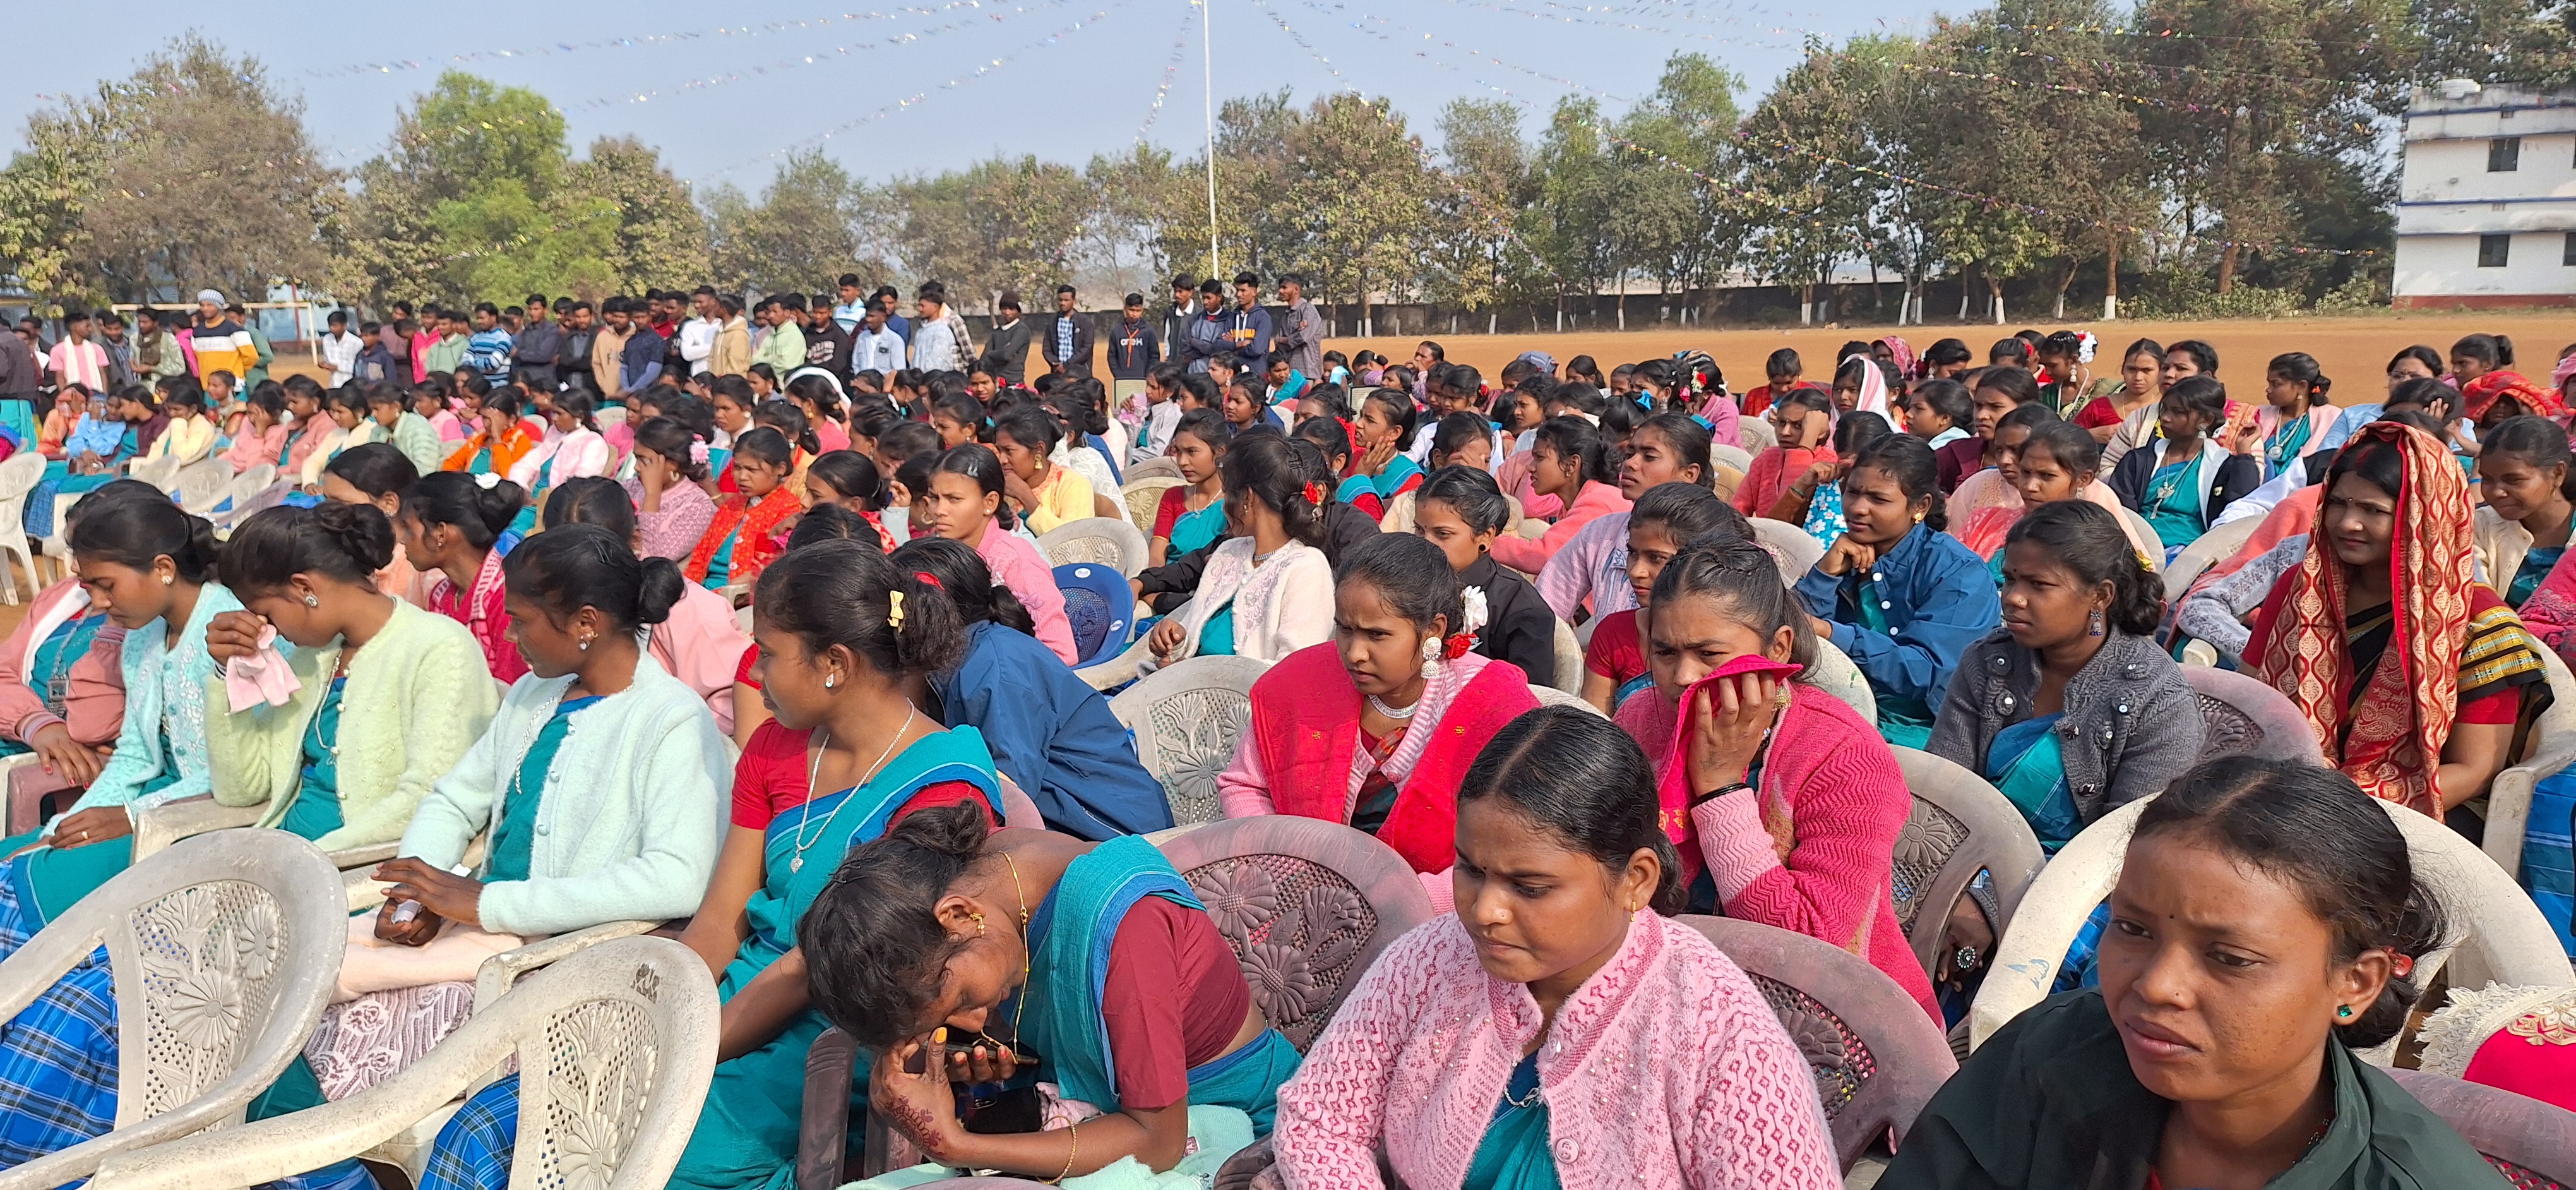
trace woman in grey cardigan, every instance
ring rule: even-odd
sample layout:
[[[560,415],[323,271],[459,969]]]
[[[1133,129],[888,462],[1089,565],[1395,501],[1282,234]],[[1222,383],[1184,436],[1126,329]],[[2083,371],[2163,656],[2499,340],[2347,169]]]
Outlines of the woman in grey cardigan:
[[[2021,812],[2050,853],[2109,809],[2161,791],[2200,757],[2203,726],[2193,694],[2177,665],[2151,639],[2161,612],[2159,586],[2112,513],[2081,500],[2042,505],[2016,523],[2005,545],[2002,628],[1970,648],[1955,672],[1928,749],[1976,772],[1995,785]]]

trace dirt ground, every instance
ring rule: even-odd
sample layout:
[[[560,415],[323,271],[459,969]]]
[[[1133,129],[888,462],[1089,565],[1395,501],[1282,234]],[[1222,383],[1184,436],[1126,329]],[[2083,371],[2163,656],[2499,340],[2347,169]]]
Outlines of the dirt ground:
[[[2562,347],[2576,342],[2576,312],[2420,314],[2262,321],[2069,323],[2071,329],[2094,331],[2103,343],[2093,367],[2097,377],[2116,374],[2118,354],[2141,336],[2166,344],[2189,338],[2211,343],[2221,359],[2219,375],[2239,398],[2259,400],[2263,367],[2274,354],[2302,350],[2316,357],[2336,386],[2331,396],[2340,404],[2379,400],[2388,360],[2407,345],[2423,343],[2446,355],[2452,342],[2473,332],[2510,335],[2517,347],[2517,369],[2545,381]],[[1843,342],[1901,335],[1919,352],[1945,336],[1965,340],[1981,365],[1992,342],[2025,327],[2054,330],[2057,323],[2017,323],[2001,326],[1846,327],[1835,329],[1739,330],[1662,329],[1620,332],[1438,336],[1451,362],[1472,364],[1491,382],[1504,364],[1525,350],[1548,351],[1562,365],[1575,355],[1591,354],[1606,373],[1619,363],[1634,363],[1693,348],[1709,352],[1737,393],[1763,383],[1763,360],[1783,346],[1800,352],[1809,380],[1829,381],[1834,350]],[[1342,351],[1375,350],[1399,362],[1409,361],[1420,338],[1334,338],[1328,348]]]

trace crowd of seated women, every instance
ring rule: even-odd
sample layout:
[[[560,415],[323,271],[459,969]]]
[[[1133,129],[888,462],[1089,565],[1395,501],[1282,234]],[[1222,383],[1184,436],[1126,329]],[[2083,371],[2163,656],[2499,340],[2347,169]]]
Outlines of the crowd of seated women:
[[[1741,401],[1696,352],[1601,374],[1590,360],[1515,359],[1498,390],[1440,358],[1274,383],[1157,367],[1128,409],[1087,378],[1048,376],[1037,391],[958,375],[698,377],[599,400],[443,375],[416,386],[273,384],[208,404],[186,377],[114,397],[64,433],[62,532],[75,562],[0,647],[0,734],[19,831],[1,850],[0,956],[131,864],[138,818],[201,796],[335,853],[392,843],[315,1037],[248,1115],[276,1118],[397,1078],[467,1017],[481,963],[532,940],[626,919],[660,922],[703,960],[723,1002],[718,1068],[671,1185],[786,1185],[798,1158],[811,1045],[836,1026],[864,1047],[849,1094],[939,1166],[1050,1180],[1203,1173],[1265,1137],[1286,1186],[1545,1186],[1835,1187],[1842,1176],[1806,1058],[1751,979],[1678,914],[1722,915],[1818,938],[1870,965],[1937,1030],[1960,1021],[2006,924],[1990,878],[1933,912],[1941,943],[1927,971],[1901,922],[1893,858],[1912,812],[1909,749],[1948,760],[1992,785],[2050,855],[2113,809],[2154,797],[2054,996],[1990,1040],[1932,1102],[1881,1182],[1890,1186],[2472,1185],[2485,1167],[2457,1136],[2351,1054],[2397,1033],[2416,994],[2410,962],[2450,940],[2375,797],[2479,833],[2486,792],[2526,748],[2576,617],[2565,393],[2524,380],[2497,336],[2400,354],[2380,408],[2343,409],[2310,356],[2270,360],[2261,403],[2230,401],[2208,344],[2136,342],[2098,379],[2089,335],[1999,342],[1979,369],[1964,344],[1847,343],[1821,386],[1785,351]],[[1264,665],[1214,783],[1222,815],[1315,817],[1370,835],[1418,878],[1437,916],[1384,951],[1303,1055],[1266,1019],[1228,939],[1146,835],[1174,826],[1170,804],[1083,661],[1037,533],[1127,508],[1120,482],[1150,458],[1179,478],[1149,511],[1134,648],[1144,672],[1229,655]],[[0,1168],[75,1144],[113,1125],[119,1061],[112,974],[102,950],[0,1027]],[[2330,767],[2210,760],[2181,654],[2197,642],[2300,708]],[[508,1185],[520,1128],[514,1074],[478,1089],[437,1135],[423,1190]],[[226,536],[118,468],[155,450],[279,472]],[[2543,779],[2525,873],[2563,931],[2576,904],[2575,790]],[[377,1173],[347,1160],[284,1180],[298,1187],[367,1187]],[[2204,576],[2171,608],[2162,575],[2207,538]]]

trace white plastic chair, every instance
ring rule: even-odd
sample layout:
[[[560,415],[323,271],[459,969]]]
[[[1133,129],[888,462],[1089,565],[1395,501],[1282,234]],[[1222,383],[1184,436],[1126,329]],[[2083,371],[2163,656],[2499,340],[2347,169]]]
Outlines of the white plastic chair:
[[[1534,685],[1529,688],[1542,708],[1561,706],[1573,706],[1596,715],[1601,715],[1600,710],[1574,692],[1570,693],[1550,686]]]
[[[193,515],[203,516],[210,512],[230,490],[236,478],[228,465],[219,457],[208,456],[189,463],[180,468],[174,480],[174,492],[183,510]]]
[[[2534,788],[2537,781],[2576,764],[2576,679],[2557,652],[2544,646],[2537,650],[2545,663],[2553,699],[2535,723],[2522,760],[2501,772],[2491,781],[2483,850],[2509,874],[2518,879]]]
[[[1740,417],[1738,423],[1739,438],[1749,458],[1777,444],[1776,431],[1762,416]]]
[[[1752,517],[1750,521],[1756,542],[1775,556],[1785,585],[1793,587],[1812,569],[1824,553],[1824,546],[1799,526],[1766,517]]]
[[[674,1168],[704,1105],[716,1057],[720,1005],[706,967],[686,946],[668,939],[637,938],[608,943],[563,961],[473,1017],[414,1065],[349,1099],[239,1127],[223,1129],[121,1155],[102,1166],[91,1184],[103,1190],[175,1190],[259,1184],[361,1155],[471,1089],[509,1058],[519,1061],[520,1113],[510,1185],[633,1190],[662,1187]]]
[[[1248,723],[1250,690],[1269,664],[1240,656],[1194,657],[1151,675],[1110,700],[1111,712],[1134,733],[1140,763],[1164,787],[1176,826],[1214,821],[1223,817],[1217,801],[1216,778],[1232,758],[1238,738]]]
[[[1553,652],[1555,672],[1542,683],[1536,675],[1530,675],[1534,686],[1543,684],[1570,694],[1579,694],[1585,678],[1585,645],[1566,621],[1557,618],[1554,622]]]
[[[2249,540],[2264,518],[2249,517],[2210,529],[2187,546],[2164,567],[2161,576],[2166,602],[2176,605],[2198,577],[2218,562],[2232,555]],[[2151,541],[2154,536],[2151,529],[2147,535]]]
[[[38,574],[24,533],[20,531],[27,496],[43,477],[47,460],[37,451],[25,450],[0,463],[0,581],[0,600],[11,606],[19,603],[15,579],[4,570],[10,557],[14,557],[26,570],[30,594],[42,589],[43,583]]]
[[[336,983],[346,938],[337,874],[313,845],[284,831],[234,831],[187,842],[129,868],[77,903],[0,964],[0,1019],[14,1019],[103,943],[112,969],[120,1045],[115,1125],[112,1131],[0,1173],[0,1190],[38,1190],[80,1180],[119,1154],[241,1121],[248,1105],[298,1057]]]
[[[1150,537],[1163,495],[1171,488],[1182,486],[1186,482],[1175,476],[1153,476],[1140,478],[1131,472],[1122,488],[1122,498],[1129,519],[1139,531]]]
[[[1157,457],[1129,464],[1124,471],[1124,486],[1132,487],[1139,479],[1161,477],[1177,479],[1182,477],[1176,462],[1167,457]]]
[[[1038,537],[1037,545],[1051,567],[1079,563],[1113,566],[1123,576],[1132,578],[1144,569],[1149,559],[1148,544],[1143,533],[1125,518],[1091,517],[1065,523]]]
[[[2449,963],[2456,963],[2450,986],[2479,988],[2490,981],[2533,986],[2576,986],[2576,978],[2552,928],[2528,896],[2502,868],[2442,822],[2401,805],[2383,802],[2382,806],[2408,840],[2416,874],[2437,901],[2455,933],[2454,946],[2417,957],[2413,977],[2424,987]],[[2051,859],[2025,892],[1992,957],[1989,972],[1972,1005],[1970,1044],[1977,1047],[2026,1009],[2045,998],[2080,927],[2116,884],[2137,819],[2154,797],[2119,806],[2083,830]],[[2396,1040],[2362,1055],[2383,1067],[2392,1061]]]
[[[1714,442],[1709,446],[1712,462],[1730,467],[1739,472],[1749,472],[1753,455],[1743,448]]]
[[[130,463],[127,477],[152,484],[164,492],[176,494],[178,473],[185,461],[175,456],[166,455]]]

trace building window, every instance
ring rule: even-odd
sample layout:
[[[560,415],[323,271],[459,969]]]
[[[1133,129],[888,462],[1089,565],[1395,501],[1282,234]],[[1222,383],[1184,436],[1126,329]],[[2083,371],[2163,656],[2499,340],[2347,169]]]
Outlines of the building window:
[[[2562,263],[2567,266],[2576,267],[2576,232],[2568,232],[2566,238]]]
[[[2521,137],[2501,137],[2492,139],[2489,145],[2488,172],[2513,172],[2518,170],[2519,155],[2521,144]]]
[[[2507,267],[2511,238],[2510,234],[2488,234],[2479,236],[2478,268],[2498,268]]]

